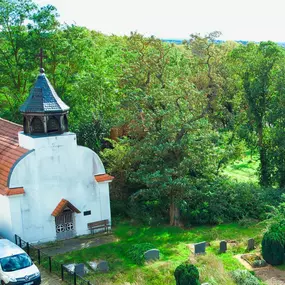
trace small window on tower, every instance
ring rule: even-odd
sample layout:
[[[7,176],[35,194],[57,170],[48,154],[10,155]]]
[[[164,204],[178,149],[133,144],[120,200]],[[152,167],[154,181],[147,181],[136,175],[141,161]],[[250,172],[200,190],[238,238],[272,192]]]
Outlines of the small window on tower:
[[[92,215],[91,214],[91,210],[87,211],[84,211],[84,216]]]
[[[48,121],[47,125],[47,129],[48,133],[57,132],[59,131],[59,124],[58,120],[54,117],[51,117]]]

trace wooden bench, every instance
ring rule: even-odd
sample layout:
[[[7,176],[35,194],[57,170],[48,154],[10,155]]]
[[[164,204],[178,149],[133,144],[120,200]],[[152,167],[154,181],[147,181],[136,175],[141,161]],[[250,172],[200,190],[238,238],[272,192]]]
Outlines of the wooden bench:
[[[88,226],[88,228],[93,234],[96,229],[104,228],[105,232],[107,232],[108,234],[109,228],[110,227],[109,220],[107,219],[105,220],[104,220],[93,222],[87,224]]]

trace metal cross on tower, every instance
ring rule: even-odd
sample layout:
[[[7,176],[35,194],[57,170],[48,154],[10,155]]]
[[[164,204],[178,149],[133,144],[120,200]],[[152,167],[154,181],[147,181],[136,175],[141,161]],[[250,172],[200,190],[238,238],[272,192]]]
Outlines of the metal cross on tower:
[[[40,49],[40,53],[36,56],[40,58],[40,67],[42,70],[43,66],[43,58],[45,57],[43,53],[43,49],[41,47]]]

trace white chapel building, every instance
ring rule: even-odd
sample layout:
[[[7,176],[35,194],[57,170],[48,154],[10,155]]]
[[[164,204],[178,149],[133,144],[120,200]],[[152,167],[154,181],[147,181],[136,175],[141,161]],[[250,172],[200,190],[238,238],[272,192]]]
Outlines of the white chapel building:
[[[26,241],[33,243],[50,241],[69,238],[90,233],[87,224],[108,219],[111,224],[109,185],[113,177],[105,173],[105,169],[98,155],[90,149],[77,145],[76,134],[69,132],[67,115],[69,108],[58,96],[45,75],[42,68],[35,85],[25,103],[21,106],[20,110],[23,115],[23,127],[0,118],[0,235],[13,241],[16,234]]]

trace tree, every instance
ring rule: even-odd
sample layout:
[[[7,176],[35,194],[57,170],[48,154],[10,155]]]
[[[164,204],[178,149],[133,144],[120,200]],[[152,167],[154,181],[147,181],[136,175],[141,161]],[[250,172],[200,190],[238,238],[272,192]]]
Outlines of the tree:
[[[282,56],[282,51],[278,45],[272,42],[263,42],[258,45],[251,43],[245,46],[241,46],[237,49],[234,50],[233,55],[237,60],[236,64],[240,63],[238,72],[240,72],[243,81],[244,95],[246,103],[248,123],[251,126],[255,133],[257,138],[257,143],[260,159],[260,183],[265,186],[268,186],[272,184],[272,179],[270,166],[268,130],[270,127],[268,123],[268,117],[269,111],[272,101],[272,96],[274,91],[272,78],[274,75],[278,66],[278,62]]]
[[[39,69],[39,61],[36,56],[39,52],[42,41],[42,37],[47,37],[59,27],[59,23],[56,20],[57,15],[55,7],[50,5],[40,8],[35,3],[30,0],[14,0],[10,1],[4,0],[0,2],[0,67],[1,71],[0,80],[0,102],[2,102],[4,115],[13,120],[20,121],[18,109],[26,97],[35,76],[34,72]]]
[[[4,0],[0,2],[0,68],[1,72],[0,79],[0,97],[4,103],[4,109],[8,108],[13,116],[17,115],[17,109],[20,104],[25,93],[26,93],[31,71],[33,70],[35,65],[30,63],[31,61],[29,60],[31,56],[29,52],[30,48],[26,26],[26,21],[30,19],[36,10],[36,6],[32,1],[28,0],[19,1],[15,0],[10,1]]]
[[[129,123],[129,143],[131,147],[128,156],[132,162],[132,171],[130,179],[142,187],[134,195],[152,193],[157,193],[157,199],[168,198],[170,225],[179,225],[179,206],[184,195],[191,190],[192,186],[199,180],[210,179],[214,176],[216,164],[215,145],[213,141],[217,134],[212,129],[207,116],[209,108],[209,98],[204,90],[200,91],[195,88],[191,81],[191,72],[189,59],[185,56],[185,52],[166,44],[155,38],[144,38],[140,35],[134,33],[128,40],[128,51],[125,55],[126,68],[121,80],[121,87],[124,93],[121,108],[126,116]]]

